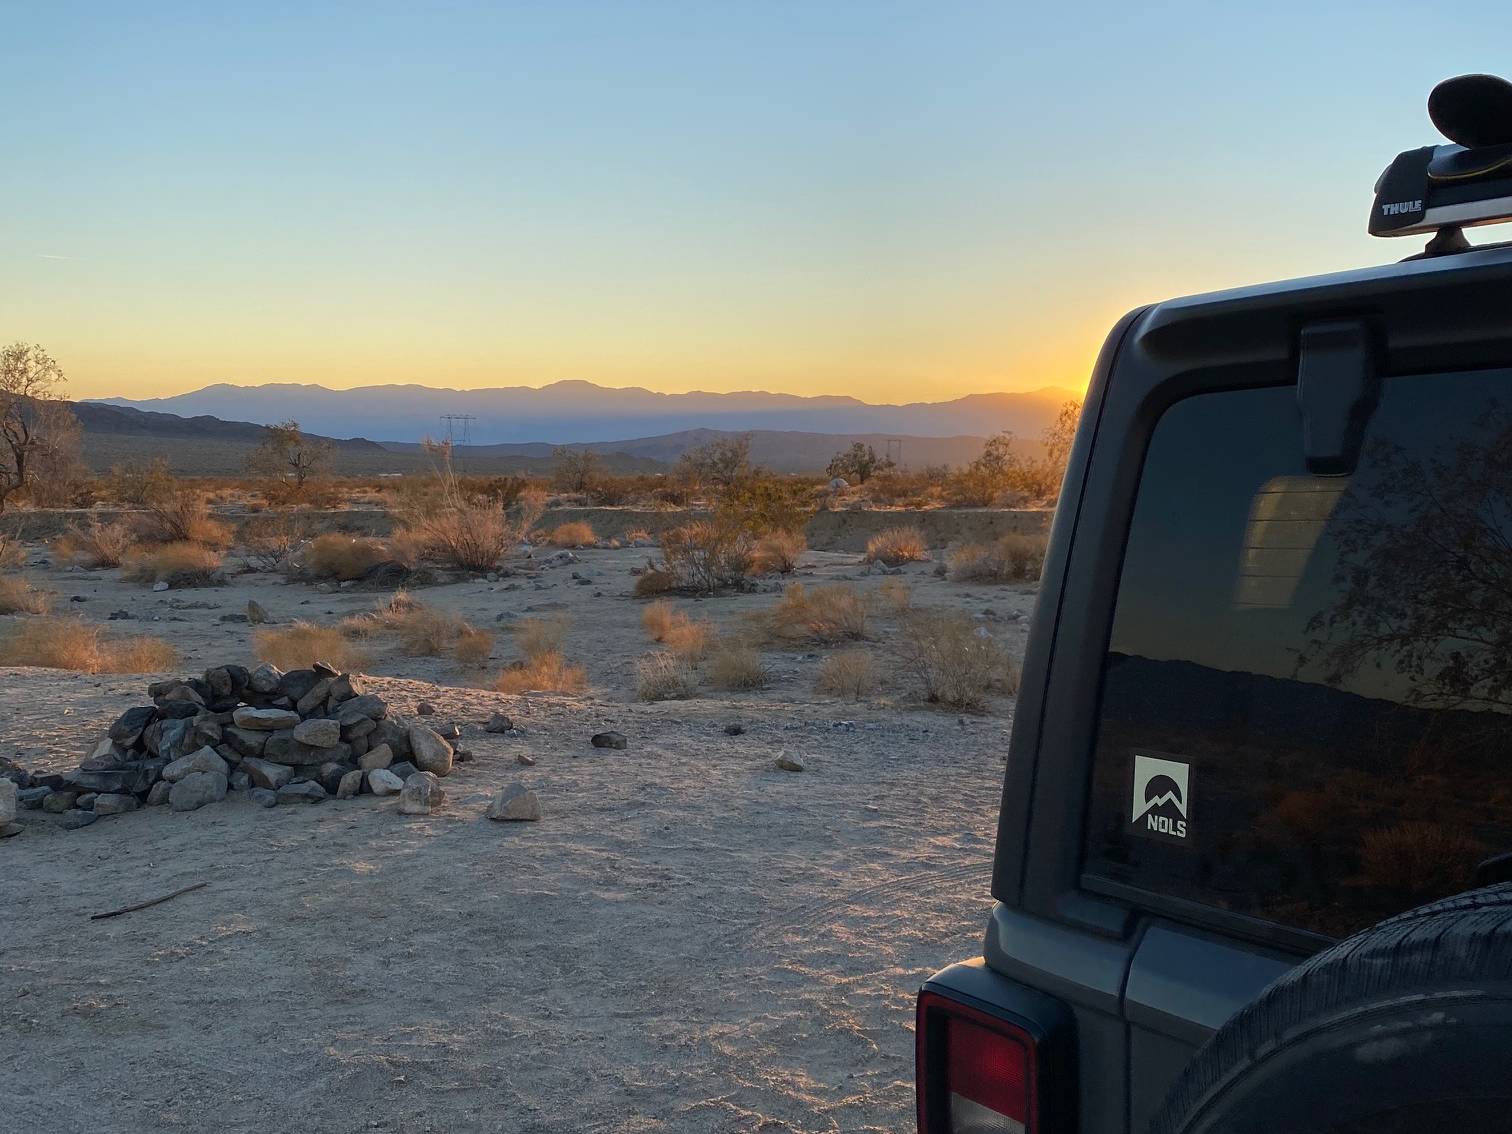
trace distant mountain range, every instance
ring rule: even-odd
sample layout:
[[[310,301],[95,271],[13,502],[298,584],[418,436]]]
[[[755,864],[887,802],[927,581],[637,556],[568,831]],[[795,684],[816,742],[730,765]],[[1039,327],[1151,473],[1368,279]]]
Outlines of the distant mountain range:
[[[111,397],[94,403],[177,415],[266,424],[294,418],[308,432],[330,436],[363,436],[386,442],[417,442],[426,436],[445,435],[444,415],[471,415],[470,438],[473,445],[619,442],[624,438],[658,438],[702,429],[732,432],[793,431],[823,435],[929,438],[987,437],[1006,430],[1026,439],[1037,439],[1073,392],[1053,387],[1026,393],[976,394],[948,401],[880,406],[841,396],[805,396],[759,392],[663,394],[640,388],[611,388],[572,379],[544,386],[457,390],[405,384],[334,390],[318,385],[281,383],[243,386],[222,383],[170,397],[138,400]]]

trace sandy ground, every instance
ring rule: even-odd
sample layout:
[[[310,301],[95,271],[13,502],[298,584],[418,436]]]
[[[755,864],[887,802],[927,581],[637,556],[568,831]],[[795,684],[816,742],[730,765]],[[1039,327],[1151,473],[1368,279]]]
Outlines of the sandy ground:
[[[773,653],[771,690],[649,705],[631,701],[633,658],[649,648],[627,591],[644,551],[585,551],[579,563],[520,578],[428,589],[417,596],[492,626],[544,606],[573,616],[568,653],[590,669],[587,694],[507,697],[473,688],[485,674],[380,651],[374,685],[401,714],[429,699],[477,757],[447,779],[448,803],[434,816],[410,819],[375,797],[264,811],[237,797],[189,815],[155,808],[66,833],[52,816],[23,811],[26,834],[0,843],[0,1128],[49,1130],[900,1131],[912,1127],[912,998],[921,980],[943,964],[979,952],[1011,702],[971,718],[924,708],[895,669],[876,698],[855,705],[811,692],[822,649]],[[186,653],[185,671],[251,658],[249,627],[216,621],[256,597],[275,617],[326,620],[374,605],[374,594],[321,594],[262,573],[239,576],[230,587],[156,594],[101,573],[40,567],[34,555],[31,576],[61,592],[63,610],[99,619],[123,609],[139,617],[110,627],[170,636]],[[0,669],[0,752],[40,769],[71,764],[119,711],[141,701],[143,678]],[[905,573],[917,603],[964,608],[1017,651],[1033,595],[1028,588],[958,586],[916,564]],[[547,816],[534,825],[482,821],[489,792],[518,779],[539,791]],[[721,626],[776,600],[775,593],[678,602]],[[155,908],[100,922],[88,916],[203,881],[208,887]],[[809,583],[859,576],[854,556],[810,555]],[[626,733],[628,751],[594,750],[586,739],[603,727]],[[523,731],[491,736],[480,725],[495,708],[511,713]],[[880,615],[870,647],[885,661],[894,624]],[[773,768],[784,751],[809,765],[797,775]],[[502,634],[492,668],[514,651]]]

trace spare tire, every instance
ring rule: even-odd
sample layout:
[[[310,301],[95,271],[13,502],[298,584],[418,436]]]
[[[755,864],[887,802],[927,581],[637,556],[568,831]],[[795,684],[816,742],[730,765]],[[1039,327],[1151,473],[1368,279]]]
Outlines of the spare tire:
[[[1440,1130],[1466,1134],[1512,1129],[1512,886],[1505,883],[1416,908],[1339,943],[1285,974],[1217,1031],[1178,1078],[1150,1129],[1156,1134],[1402,1134]]]

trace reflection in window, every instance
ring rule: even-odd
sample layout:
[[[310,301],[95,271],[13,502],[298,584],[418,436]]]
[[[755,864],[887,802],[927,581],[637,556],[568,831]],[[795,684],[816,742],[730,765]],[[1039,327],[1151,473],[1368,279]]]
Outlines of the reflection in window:
[[[1278,476],[1269,479],[1253,498],[1241,553],[1234,602],[1237,608],[1288,608],[1315,548],[1348,482],[1344,479],[1309,476]]]

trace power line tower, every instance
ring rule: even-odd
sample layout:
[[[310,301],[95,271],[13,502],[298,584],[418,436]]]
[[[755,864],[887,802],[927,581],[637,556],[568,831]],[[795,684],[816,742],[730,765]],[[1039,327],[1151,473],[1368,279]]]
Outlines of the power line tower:
[[[446,414],[441,416],[441,420],[444,424],[446,439],[447,443],[453,447],[470,445],[471,423],[477,419],[475,415],[467,414]]]
[[[894,467],[903,468],[903,438],[890,438],[885,441],[885,457],[894,463]]]

